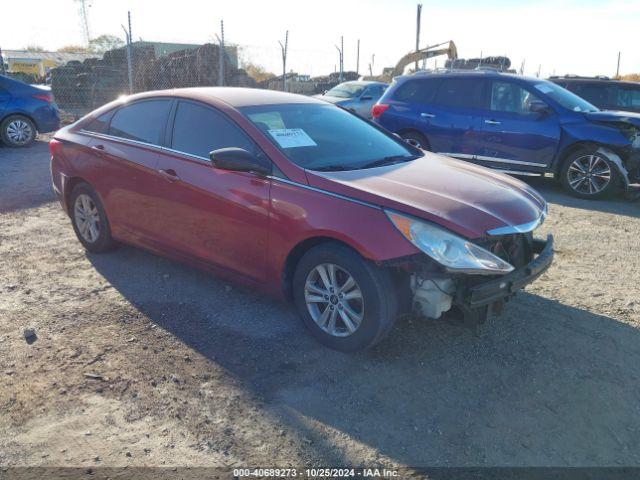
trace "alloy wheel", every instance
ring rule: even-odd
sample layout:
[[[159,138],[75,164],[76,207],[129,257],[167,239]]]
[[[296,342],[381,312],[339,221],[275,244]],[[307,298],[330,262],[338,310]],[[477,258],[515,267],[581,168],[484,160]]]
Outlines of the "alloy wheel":
[[[26,144],[30,142],[33,136],[33,130],[31,126],[25,120],[17,119],[10,122],[7,126],[6,134],[11,142],[17,145],[22,145]]]
[[[603,191],[610,183],[612,174],[611,169],[607,161],[599,155],[590,154],[576,158],[569,167],[567,173],[567,180],[570,187],[578,193],[589,195],[596,195]]]
[[[405,142],[413,146],[414,147],[421,149],[423,149],[423,147],[420,141],[416,139],[412,138],[407,138],[406,137]]]
[[[83,193],[77,197],[74,206],[74,219],[78,230],[83,239],[89,243],[93,243],[98,239],[100,232],[100,219],[98,210],[95,204],[89,195]]]
[[[317,265],[308,275],[305,283],[304,294],[307,308],[313,320],[322,330],[330,335],[338,337],[346,337],[352,335],[360,326],[364,317],[364,301],[362,291],[352,275],[344,269],[335,264],[328,263]]]

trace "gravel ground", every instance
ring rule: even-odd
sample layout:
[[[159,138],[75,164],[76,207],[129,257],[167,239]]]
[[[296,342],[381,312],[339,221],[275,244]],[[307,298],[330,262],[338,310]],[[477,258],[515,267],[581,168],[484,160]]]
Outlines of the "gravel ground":
[[[556,260],[550,271],[507,306],[505,313],[476,331],[438,321],[402,320],[384,342],[369,352],[349,356],[322,348],[307,335],[293,308],[206,274],[128,246],[106,255],[87,254],[75,238],[69,222],[54,199],[50,188],[47,145],[41,141],[31,148],[20,150],[0,148],[0,437],[0,466],[285,466],[290,465],[495,466],[567,466],[640,465],[640,204],[614,200],[589,202],[568,198],[551,181],[537,180],[535,184],[550,202],[550,215],[541,233],[554,232],[557,248]],[[22,331],[33,327],[38,338],[28,344]]]

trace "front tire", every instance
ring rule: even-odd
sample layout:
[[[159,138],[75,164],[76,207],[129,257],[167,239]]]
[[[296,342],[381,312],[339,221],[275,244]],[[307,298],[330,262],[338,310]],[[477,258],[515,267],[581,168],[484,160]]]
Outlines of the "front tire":
[[[293,281],[293,293],[295,304],[306,326],[318,341],[329,348],[345,352],[360,351],[371,347],[380,341],[388,333],[392,326],[398,311],[398,301],[396,292],[389,272],[372,264],[348,247],[335,243],[325,243],[311,249],[300,260],[296,268]]]
[[[114,248],[115,244],[111,235],[109,223],[103,206],[96,192],[86,183],[80,183],[73,188],[69,198],[69,208],[72,224],[78,239],[89,252],[100,253],[108,251]]]
[[[12,147],[26,147],[32,144],[36,137],[36,128],[34,123],[27,117],[20,115],[12,115],[3,120],[0,126],[0,137],[5,145]]]
[[[563,163],[560,173],[560,180],[565,190],[575,197],[586,199],[595,199],[604,197],[613,191],[618,183],[618,177],[616,168],[608,158],[596,148],[584,148],[570,154]]]

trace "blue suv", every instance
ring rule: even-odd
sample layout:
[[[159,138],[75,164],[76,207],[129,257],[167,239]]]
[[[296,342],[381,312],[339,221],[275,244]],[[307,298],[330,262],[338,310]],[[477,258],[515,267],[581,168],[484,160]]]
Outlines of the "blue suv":
[[[473,71],[438,73],[398,77],[372,109],[373,121],[397,134],[415,146],[510,173],[524,175],[553,173],[570,193],[581,198],[597,198],[621,186],[628,192],[636,190],[640,181],[640,114],[621,112],[604,112],[562,87],[544,80],[494,72]]]
[[[53,100],[52,94],[48,89],[34,86],[0,75],[0,139],[4,144],[14,147],[22,147],[30,145],[35,139],[37,132],[44,133],[58,130],[60,119],[58,109]]]

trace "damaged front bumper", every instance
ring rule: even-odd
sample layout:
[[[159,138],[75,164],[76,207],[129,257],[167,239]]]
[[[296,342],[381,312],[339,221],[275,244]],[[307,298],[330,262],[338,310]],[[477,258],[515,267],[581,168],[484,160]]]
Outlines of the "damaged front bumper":
[[[486,279],[485,277],[464,275],[450,276],[435,273],[430,275],[426,272],[415,273],[411,276],[410,285],[413,296],[412,311],[427,318],[438,319],[446,312],[447,318],[471,326],[482,323],[492,314],[499,314],[505,302],[525,286],[533,282],[549,268],[553,260],[553,238],[550,234],[546,239],[531,239],[530,250],[532,258],[528,263],[503,276]]]
[[[523,288],[534,281],[548,269],[553,261],[553,238],[551,234],[545,239],[533,239],[533,253],[537,255],[533,260],[526,265],[498,278],[460,288],[457,292],[453,303],[464,313],[464,323],[476,324],[484,322],[490,313],[499,313],[505,300],[514,295]]]

